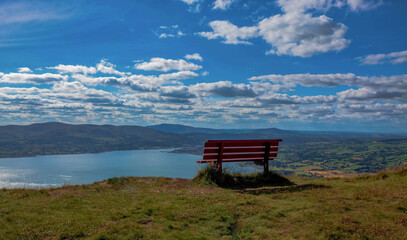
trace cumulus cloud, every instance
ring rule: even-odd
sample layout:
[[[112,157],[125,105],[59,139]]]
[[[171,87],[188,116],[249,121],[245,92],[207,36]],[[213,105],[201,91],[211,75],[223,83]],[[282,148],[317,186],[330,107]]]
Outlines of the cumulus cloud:
[[[404,51],[396,52],[394,52],[386,54],[371,54],[367,56],[356,58],[363,64],[372,65],[381,64],[389,62],[393,64],[407,63],[407,50]]]
[[[184,86],[166,86],[161,88],[160,89],[160,95],[163,96],[178,98],[196,98],[197,96],[193,93],[192,93],[188,87]]]
[[[222,39],[224,44],[253,44],[249,40],[255,38],[260,37],[271,45],[271,49],[265,54],[285,55],[304,57],[309,57],[319,53],[323,53],[333,51],[341,51],[350,44],[350,40],[344,38],[348,28],[344,24],[334,22],[334,20],[324,15],[315,15],[307,11],[313,10],[326,10],[333,7],[340,7],[347,6],[354,11],[370,9],[379,4],[379,1],[349,0],[280,0],[276,3],[283,9],[283,14],[274,15],[263,19],[254,26],[246,26],[240,27],[233,24],[226,20],[219,20],[208,23],[213,30],[208,32],[200,32],[196,34],[209,39]]]
[[[265,80],[274,83],[287,85],[288,83],[291,87],[295,87],[297,84],[308,87],[318,86],[323,87],[331,87],[339,85],[343,85],[354,86],[361,83],[362,81],[366,82],[367,78],[358,76],[352,73],[342,74],[338,73],[336,74],[289,74],[285,75],[271,74],[269,75],[255,76],[248,79],[252,81]]]
[[[345,74],[336,74],[299,74],[279,75],[273,74],[248,78],[252,81],[260,81],[261,86],[267,86],[271,90],[275,84],[277,89],[281,86],[292,89],[298,85],[309,87],[327,87],[344,86],[357,87],[357,89],[350,89],[337,93],[341,100],[375,101],[390,101],[407,102],[407,75],[381,76],[374,76],[370,77],[362,76],[358,76],[352,73]],[[256,82],[252,82],[253,86],[256,86]]]
[[[331,95],[327,96],[323,95],[309,96],[302,97],[295,95],[282,94],[274,93],[275,94],[271,94],[265,95],[259,98],[259,101],[266,105],[275,104],[315,104],[332,103],[336,101],[337,97]]]
[[[303,85],[301,86],[312,87],[316,86],[319,87],[332,87],[341,85],[354,86],[375,88],[398,89],[403,89],[407,88],[407,74],[402,75],[384,76],[374,76],[370,77],[362,76],[358,76],[352,73],[342,74],[339,73],[335,74],[296,74],[280,75],[274,74],[252,77],[248,79],[254,81],[258,80],[265,81],[269,81],[273,83],[282,84],[290,84],[290,86]]]
[[[161,71],[166,72],[174,70],[185,71],[189,71],[198,70],[202,68],[202,66],[197,65],[193,63],[188,62],[182,59],[175,60],[156,57],[157,58],[152,58],[151,57],[150,62],[144,62],[135,64],[134,67],[139,70],[152,71]]]
[[[102,59],[96,66],[97,71],[100,72],[110,74],[118,75],[122,76],[126,75],[126,74],[115,69],[116,65],[110,63],[106,61],[108,60]]]
[[[278,0],[277,2],[284,12],[304,12],[313,9],[319,10],[326,11],[333,7],[338,8],[348,7],[352,11],[369,10],[379,6],[384,2],[381,0]]]
[[[21,73],[32,73],[33,72],[30,68],[26,67],[20,67],[19,69],[18,67],[18,72]]]
[[[352,11],[367,10],[373,9],[383,4],[383,1],[381,0],[347,0],[347,3]]]
[[[251,88],[251,86],[247,84],[233,84],[232,82],[228,81],[218,81],[220,82],[206,83],[200,83],[193,85],[190,86],[191,91],[203,96],[214,95],[224,97],[253,97],[256,95]]]
[[[198,76],[198,74],[194,72],[188,71],[180,71],[176,72],[167,74],[162,74],[157,76],[153,75],[149,75],[135,74],[127,76],[121,77],[92,77],[84,75],[73,75],[72,78],[81,82],[87,85],[97,86],[98,85],[108,85],[117,87],[122,88],[128,88],[137,91],[152,91],[157,89],[164,84],[168,83],[172,80],[179,80],[186,79]]]
[[[90,88],[85,87],[82,83],[77,81],[73,82],[62,82],[54,84],[52,88],[52,93],[43,94],[44,96],[59,99],[74,101],[87,103],[91,103],[95,105],[101,105],[105,106],[107,105],[112,106],[121,104],[117,97],[115,97],[112,93],[101,90]]]
[[[344,36],[347,30],[346,25],[334,23],[332,19],[323,15],[318,17],[314,17],[310,14],[289,13],[282,15],[276,15],[262,20],[259,24],[259,33],[267,43],[272,44],[272,49],[267,52],[267,54],[286,55],[305,57],[309,57],[317,53],[321,53],[331,51],[340,51],[349,45],[350,41],[345,39]]]
[[[346,25],[334,23],[332,19],[324,15],[318,17],[314,17],[310,14],[292,12],[282,15],[278,14],[265,19],[259,22],[257,26],[243,27],[239,27],[227,21],[213,21],[209,24],[213,31],[211,32],[200,32],[199,35],[208,39],[215,39],[219,38],[224,39],[223,43],[228,44],[253,44],[247,40],[256,37],[261,37],[273,47],[266,54],[287,55],[305,57],[309,57],[315,54],[331,51],[339,51],[347,47],[351,42],[343,37],[347,30]]]
[[[172,73],[164,74],[160,74],[158,78],[164,80],[176,80],[189,79],[198,76],[198,74],[194,72],[190,71],[181,71]]]
[[[46,67],[49,69],[54,69],[58,71],[60,73],[82,73],[86,75],[87,74],[96,74],[97,71],[95,67],[89,67],[81,65],[66,65],[60,64],[54,67]]]
[[[189,5],[199,2],[201,0],[180,0],[183,2]]]
[[[153,31],[160,39],[176,37],[181,37],[187,35],[181,31],[179,27],[179,25],[172,25],[170,26],[160,26],[157,30]]]
[[[213,9],[217,9],[224,10],[228,9],[230,6],[235,0],[216,0],[214,3]]]
[[[212,32],[201,32],[197,34],[208,39],[216,39],[221,38],[225,44],[247,44],[249,45],[253,43],[245,40],[247,40],[256,36],[257,36],[258,30],[257,26],[249,27],[238,27],[228,21],[213,21],[209,23],[209,24],[212,29]]]
[[[58,74],[47,73],[41,74],[18,73],[17,73],[8,73],[10,74],[6,74],[2,75],[0,79],[0,83],[25,84],[23,83],[40,84],[50,84],[62,81],[67,81],[68,77]]]
[[[336,94],[342,99],[350,100],[365,101],[388,101],[407,102],[407,90],[405,89],[380,89],[365,87],[362,88],[345,90]]]
[[[78,65],[58,65],[47,69],[58,70],[59,74],[51,73],[36,74],[30,73],[0,73],[0,119],[4,122],[16,122],[18,118],[46,120],[62,120],[83,119],[79,121],[115,122],[119,121],[132,122],[158,120],[163,122],[191,120],[204,122],[216,119],[224,122],[283,121],[326,121],[362,119],[371,121],[379,120],[406,122],[405,117],[407,110],[407,75],[379,76],[359,76],[353,73],[321,74],[296,74],[280,75],[274,74],[251,77],[247,83],[236,83],[232,81],[198,82],[182,81],[199,76],[195,70],[179,70],[177,69],[201,69],[184,60],[161,59],[157,62],[163,61],[167,63],[145,68],[158,69],[164,73],[154,75],[132,74],[119,74],[113,65],[105,60],[100,63],[104,68]],[[296,91],[297,86],[322,88],[319,94],[307,95],[299,95]],[[198,60],[199,55],[191,54],[187,58]],[[330,88],[330,95],[325,95],[324,88]],[[106,89],[101,91],[101,86],[111,86]],[[341,86],[341,90],[336,90],[335,86]],[[150,60],[139,64],[155,62]],[[12,88],[9,84],[19,84]],[[35,84],[44,84],[41,88]]]
[[[193,60],[203,61],[203,58],[199,55],[201,54],[195,53],[193,54],[187,54],[183,57],[188,60],[194,59]]]

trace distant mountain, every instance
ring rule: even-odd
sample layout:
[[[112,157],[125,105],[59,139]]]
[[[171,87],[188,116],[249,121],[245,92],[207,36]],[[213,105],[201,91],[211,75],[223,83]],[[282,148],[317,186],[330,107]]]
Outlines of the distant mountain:
[[[161,124],[157,125],[147,126],[147,128],[158,130],[163,132],[174,133],[182,133],[180,134],[189,133],[220,133],[225,132],[225,130],[219,129],[203,128],[199,128],[182,125],[176,124]]]
[[[92,153],[108,151],[123,150],[141,149],[182,147],[194,142],[194,139],[189,139],[185,136],[156,130],[149,128],[137,126],[94,125],[88,124],[74,125],[54,122],[48,123],[41,123],[24,126],[14,125],[0,126],[0,157],[13,157],[54,154],[85,153]]]
[[[237,134],[246,133],[266,132],[269,133],[285,133],[290,132],[290,131],[278,129],[276,128],[260,129],[219,129],[207,128],[193,127],[184,125],[176,124],[161,124],[157,125],[147,126],[149,128],[155,129],[160,131],[172,133],[179,133],[183,134],[188,133],[201,133],[210,134],[231,133]]]
[[[277,128],[259,129],[223,129],[197,128],[183,125],[169,124],[163,124],[146,127],[136,126],[124,126],[84,124],[76,125],[54,122],[40,123],[23,126],[17,125],[0,126],[0,157],[16,157],[40,155],[61,154],[94,153],[109,151],[163,148],[183,148],[182,152],[200,152],[204,142],[210,139],[283,139],[283,145],[313,143],[341,142],[352,143],[352,141],[403,139],[407,139],[407,135],[328,132],[306,132],[282,130]]]

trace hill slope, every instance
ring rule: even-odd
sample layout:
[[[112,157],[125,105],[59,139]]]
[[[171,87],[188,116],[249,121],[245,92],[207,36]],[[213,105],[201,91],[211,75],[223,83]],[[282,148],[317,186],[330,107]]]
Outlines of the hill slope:
[[[346,179],[324,179],[290,178],[296,185],[242,189],[227,189],[200,183],[192,180],[161,178],[120,178],[83,186],[71,186],[48,190],[0,190],[0,239],[165,239],[357,239],[407,239],[407,169],[397,171],[381,173],[377,175]]]
[[[11,157],[41,155],[56,154],[81,153],[102,152],[106,151],[139,149],[152,148],[160,148],[183,147],[188,140],[185,136],[181,136],[177,134],[162,132],[148,128],[136,126],[91,125],[91,124],[74,125],[61,123],[42,123],[25,126],[12,125],[4,126],[0,126],[0,157]]]

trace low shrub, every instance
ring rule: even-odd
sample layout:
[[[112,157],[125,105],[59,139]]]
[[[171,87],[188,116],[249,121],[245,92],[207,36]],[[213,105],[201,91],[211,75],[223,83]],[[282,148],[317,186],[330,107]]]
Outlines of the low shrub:
[[[121,178],[115,177],[111,178],[110,177],[107,181],[108,184],[115,185],[121,185],[125,183],[129,182],[129,179],[125,177],[119,177]]]

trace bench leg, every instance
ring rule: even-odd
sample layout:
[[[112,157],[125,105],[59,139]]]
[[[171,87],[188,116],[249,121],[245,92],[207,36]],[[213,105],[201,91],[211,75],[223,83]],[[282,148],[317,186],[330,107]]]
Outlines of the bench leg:
[[[264,163],[264,175],[268,175],[269,171],[269,160],[265,160]]]
[[[217,166],[218,168],[219,173],[222,173],[222,161],[219,161]]]

